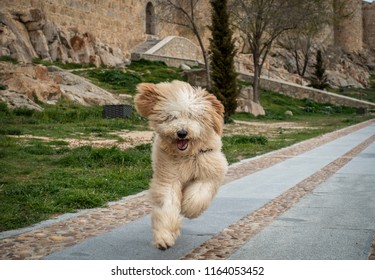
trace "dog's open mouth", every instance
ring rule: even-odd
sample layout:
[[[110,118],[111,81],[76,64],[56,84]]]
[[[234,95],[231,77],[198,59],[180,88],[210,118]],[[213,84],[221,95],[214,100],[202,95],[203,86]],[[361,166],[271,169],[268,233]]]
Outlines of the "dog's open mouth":
[[[189,140],[187,139],[178,139],[177,142],[177,148],[181,151],[183,151],[187,149],[188,148],[188,144]]]

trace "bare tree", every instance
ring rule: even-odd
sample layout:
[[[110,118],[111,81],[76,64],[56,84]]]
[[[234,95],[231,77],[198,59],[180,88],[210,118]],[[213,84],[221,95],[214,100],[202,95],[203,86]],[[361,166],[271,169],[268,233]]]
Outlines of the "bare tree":
[[[325,26],[332,23],[332,7],[330,7],[330,1],[324,0],[315,0],[314,5],[310,8],[310,12],[306,14],[302,22],[299,23],[295,29],[289,30],[277,40],[278,45],[290,52],[295,60],[295,64],[298,75],[304,77],[311,58],[312,49],[317,37],[322,31]]]
[[[253,101],[259,104],[260,90],[259,92],[260,77],[263,65],[275,40],[286,31],[296,29],[298,25],[311,10],[315,1],[307,0],[231,0],[231,7],[233,23],[239,31],[241,37],[245,39],[249,47],[252,56],[254,67],[254,75],[253,86],[254,90]]]
[[[313,52],[313,46],[320,45],[321,49],[324,39],[322,32],[326,26],[336,25],[352,15],[353,11],[347,0],[335,0],[334,2],[331,0],[314,0],[309,10],[309,13],[305,14],[303,21],[301,21],[295,29],[289,30],[277,40],[278,45],[290,52],[294,59],[297,72],[301,77],[304,77]]]
[[[157,4],[159,8],[160,12],[160,20],[169,23],[181,26],[190,30],[194,35],[197,39],[203,55],[203,58],[207,75],[207,84],[209,88],[211,86],[211,82],[208,56],[203,40],[201,33],[202,28],[205,28],[205,26],[200,25],[199,18],[198,14],[199,6],[205,0],[157,0]]]

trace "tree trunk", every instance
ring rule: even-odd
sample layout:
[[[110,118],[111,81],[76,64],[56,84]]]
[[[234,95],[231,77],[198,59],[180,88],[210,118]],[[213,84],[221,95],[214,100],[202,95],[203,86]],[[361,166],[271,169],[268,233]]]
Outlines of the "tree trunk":
[[[254,70],[253,89],[253,102],[260,104],[259,100],[260,94],[259,90],[260,84],[260,80],[261,66],[259,62],[260,58],[260,56],[259,52],[257,48],[255,48],[253,52],[253,58]]]
[[[211,84],[211,79],[210,68],[207,53],[204,46],[203,41],[197,31],[196,34],[195,34],[197,38],[202,52],[205,65],[206,73],[207,77],[206,82],[207,80],[207,87],[210,91],[212,85]]]
[[[259,100],[260,94],[259,92],[260,88],[260,69],[259,65],[257,66],[254,65],[254,72],[253,89],[253,102],[260,104]]]

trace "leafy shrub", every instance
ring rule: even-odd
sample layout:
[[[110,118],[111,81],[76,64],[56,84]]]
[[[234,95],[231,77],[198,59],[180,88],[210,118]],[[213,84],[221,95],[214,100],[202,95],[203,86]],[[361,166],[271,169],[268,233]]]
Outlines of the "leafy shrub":
[[[0,102],[0,112],[4,113],[8,113],[9,111],[7,103],[3,102]]]
[[[10,63],[14,64],[18,64],[18,60],[10,56],[4,55],[2,56],[0,56],[0,61],[10,62]]]
[[[150,145],[148,146],[142,146],[138,148],[127,149],[126,151],[121,151],[118,147],[113,147],[109,149],[105,148],[93,148],[90,146],[84,146],[71,150],[71,152],[59,160],[58,164],[68,167],[87,167],[91,168],[109,166],[114,165],[121,166],[137,164],[141,163],[146,164],[150,164]]]
[[[227,137],[223,137],[223,140],[228,143],[233,144],[250,144],[265,145],[268,143],[268,139],[264,136],[258,135],[249,135],[251,136],[245,135],[235,135],[233,136]]]
[[[22,131],[19,129],[0,129],[0,135],[22,135]]]
[[[33,115],[35,111],[31,109],[25,108],[17,108],[13,110],[13,113],[17,116],[22,116],[29,117],[33,116]]]
[[[134,74],[126,73],[118,69],[112,69],[108,70],[92,70],[88,71],[89,78],[90,77],[96,79],[101,82],[110,84],[114,89],[121,89],[121,88],[125,89],[130,92],[134,92],[137,84],[141,82],[142,81],[140,77],[139,76]]]

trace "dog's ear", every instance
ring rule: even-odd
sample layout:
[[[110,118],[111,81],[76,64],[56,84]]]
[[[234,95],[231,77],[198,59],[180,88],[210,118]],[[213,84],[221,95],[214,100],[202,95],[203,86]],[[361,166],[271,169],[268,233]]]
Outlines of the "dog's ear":
[[[157,90],[157,85],[150,83],[142,83],[137,86],[137,91],[139,92],[135,95],[134,100],[136,109],[140,115],[144,117],[148,117],[152,112],[154,106],[159,99],[160,95]]]
[[[213,109],[212,115],[213,119],[213,127],[215,131],[218,135],[221,135],[222,133],[224,121],[224,107],[220,101],[212,94],[208,94],[206,97],[208,101],[210,101],[211,104]]]

